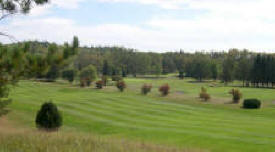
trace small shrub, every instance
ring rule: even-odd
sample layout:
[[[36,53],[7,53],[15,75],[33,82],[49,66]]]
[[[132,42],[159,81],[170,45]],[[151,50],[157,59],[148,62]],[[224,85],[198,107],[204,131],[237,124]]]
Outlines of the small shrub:
[[[239,102],[242,97],[242,96],[241,92],[237,89],[233,89],[228,93],[232,94],[233,98],[232,96],[233,103],[239,103]]]
[[[117,75],[113,75],[112,77],[112,81],[122,81],[123,79],[121,76]]]
[[[96,82],[96,88],[101,89],[103,88],[104,82],[101,80],[100,80]]]
[[[207,89],[203,87],[201,89],[201,93],[200,91],[199,97],[205,101],[206,101],[210,100],[211,96],[207,93]]]
[[[261,101],[257,99],[245,99],[243,103],[243,108],[248,109],[257,109],[261,107]]]
[[[169,93],[170,89],[170,86],[167,84],[163,85],[159,88],[159,90],[163,96],[167,96],[170,92]]]
[[[151,92],[152,85],[144,84],[141,89],[141,93],[145,95],[146,95],[150,92]]]
[[[126,87],[126,85],[124,81],[117,81],[117,84],[116,85],[118,89],[122,92],[123,92]]]
[[[47,102],[43,104],[41,108],[38,112],[36,116],[36,120],[35,120],[37,128],[42,129],[44,129],[48,131],[53,131],[58,130],[58,128],[62,126],[62,117],[57,108],[56,105],[51,102]]]
[[[207,93],[202,93],[204,92],[200,93],[200,98],[204,100],[205,101],[211,100],[209,99],[211,98],[210,95]]]

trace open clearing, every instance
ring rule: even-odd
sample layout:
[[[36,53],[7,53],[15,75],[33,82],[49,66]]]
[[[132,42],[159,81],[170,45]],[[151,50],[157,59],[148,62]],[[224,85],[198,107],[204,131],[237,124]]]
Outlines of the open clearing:
[[[21,81],[18,86],[12,89],[11,96],[13,103],[8,107],[12,110],[6,117],[10,120],[17,123],[17,127],[21,126],[35,131],[35,125],[34,120],[37,111],[43,102],[51,100],[57,104],[63,115],[64,124],[60,132],[62,134],[69,134],[69,132],[80,132],[78,139],[84,135],[91,134],[105,139],[127,139],[127,141],[136,142],[147,143],[185,149],[193,149],[197,151],[229,152],[233,151],[240,152],[246,151],[253,152],[273,151],[275,148],[275,122],[274,118],[275,112],[275,106],[273,102],[275,99],[274,89],[240,88],[244,98],[257,98],[263,100],[263,107],[258,110],[245,110],[241,108],[241,105],[229,104],[231,97],[228,93],[232,87],[225,87],[221,84],[217,82],[193,83],[191,79],[181,80],[171,77],[158,79],[132,78],[125,79],[127,86],[126,91],[122,93],[112,86],[99,90],[92,88],[82,88],[62,82],[51,83],[47,83],[28,81]],[[199,100],[198,96],[201,86],[206,86],[212,99],[206,103]],[[158,92],[158,87],[167,82],[171,87],[171,94],[166,97],[161,97]],[[148,96],[140,95],[140,87],[145,83],[150,83],[154,86],[152,91]]]

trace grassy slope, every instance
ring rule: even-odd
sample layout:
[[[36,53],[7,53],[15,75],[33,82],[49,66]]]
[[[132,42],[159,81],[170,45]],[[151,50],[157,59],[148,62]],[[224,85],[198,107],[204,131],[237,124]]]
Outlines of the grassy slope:
[[[228,94],[230,87],[223,87],[216,83],[210,82],[217,87],[209,87],[208,90],[213,98],[211,103],[202,103],[196,98],[201,86],[209,86],[210,83],[190,83],[189,80],[182,81],[171,78],[155,80],[145,79],[126,79],[128,86],[127,92],[122,93],[118,92],[114,87],[108,87],[103,90],[89,89],[82,89],[71,86],[67,84],[55,84],[31,82],[26,81],[20,83],[18,87],[14,89],[11,95],[14,101],[10,107],[14,110],[7,116],[11,119],[18,120],[23,124],[34,127],[34,119],[36,112],[44,101],[52,100],[58,105],[64,116],[64,132],[73,130],[78,131],[89,132],[100,135],[102,137],[123,138],[135,140],[175,146],[179,147],[190,148],[204,149],[216,152],[225,151],[272,151],[275,147],[275,132],[274,127],[275,123],[274,116],[275,110],[272,101],[275,97],[274,90],[270,89],[259,89],[245,88],[241,89],[245,98],[258,97],[264,101],[264,108],[257,110],[242,110],[239,105],[225,104],[231,100]],[[157,87],[164,83],[170,83],[173,92],[167,97],[160,97],[157,91]],[[140,87],[144,82],[154,84],[153,92],[148,96],[140,95]]]
[[[60,131],[58,132],[52,132],[48,133],[39,131],[35,129],[27,128],[17,125],[2,117],[0,120],[0,152],[130,152],[128,151],[135,152],[207,152],[197,149],[180,149],[173,147],[169,147],[161,145],[151,144],[146,143],[142,142],[133,142],[126,139],[126,140],[111,138],[113,139],[104,138],[90,134],[81,133],[81,132],[76,133]]]

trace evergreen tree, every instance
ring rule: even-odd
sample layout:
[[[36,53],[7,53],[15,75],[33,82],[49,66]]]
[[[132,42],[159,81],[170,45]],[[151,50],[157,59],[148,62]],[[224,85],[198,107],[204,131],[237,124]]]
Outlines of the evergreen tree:
[[[213,80],[217,80],[218,76],[218,72],[217,65],[218,64],[212,63],[210,69],[211,67],[211,76]]]
[[[261,76],[261,67],[262,69],[261,64],[262,66],[261,61],[261,56],[259,53],[254,60],[254,62],[251,72],[251,81],[254,86],[259,87],[260,80]]]
[[[232,55],[228,54],[223,62],[222,67],[223,67],[222,74],[222,79],[225,84],[234,80],[234,74],[235,66],[234,57]]]
[[[105,76],[110,75],[110,68],[109,64],[107,60],[104,60],[103,69],[102,70],[102,74]]]
[[[59,76],[59,69],[57,65],[55,64],[53,64],[50,68],[46,75],[46,77],[47,81],[52,82],[54,82]]]
[[[11,101],[12,100],[8,99],[9,93],[9,86],[14,85],[16,84],[20,77],[24,75],[24,71],[26,64],[26,59],[25,57],[28,50],[23,49],[27,46],[20,46],[18,45],[11,48],[9,48],[0,44],[0,116],[7,113],[8,112],[5,108]]]
[[[252,65],[251,59],[250,56],[246,50],[244,50],[241,54],[240,58],[237,64],[236,71],[236,77],[243,82],[243,86],[245,86],[245,82],[248,82],[249,81],[250,73]]]
[[[58,129],[58,128],[62,126],[62,117],[59,111],[58,110],[56,105],[51,102],[47,102],[42,105],[40,110],[38,112],[35,120],[37,128],[42,129],[44,129],[48,131],[54,131]]]
[[[75,73],[76,73],[74,69],[67,69],[68,70],[64,70],[62,73],[62,78],[67,80],[71,83],[74,81],[75,77]]]
[[[201,81],[206,78],[210,76],[210,60],[204,55],[203,54],[199,54],[197,58],[194,59],[192,64],[193,64],[192,72],[191,75],[198,80]]]

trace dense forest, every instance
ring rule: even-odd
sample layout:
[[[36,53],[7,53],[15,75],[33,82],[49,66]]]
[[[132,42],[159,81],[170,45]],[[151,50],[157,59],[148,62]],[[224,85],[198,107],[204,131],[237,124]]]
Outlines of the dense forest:
[[[137,50],[120,47],[83,47],[77,48],[79,43],[76,36],[71,46],[67,43],[61,46],[53,43],[43,42],[24,42],[24,44],[28,44],[29,50],[29,56],[26,57],[30,71],[25,71],[25,78],[30,78],[45,79],[49,81],[55,81],[58,77],[69,78],[69,75],[76,75],[85,68],[92,65],[96,69],[97,75],[116,76],[126,77],[131,76],[135,77],[143,75],[149,75],[153,77],[158,77],[163,74],[178,73],[180,78],[188,77],[192,77],[200,81],[212,79],[213,80],[220,80],[226,84],[235,80],[239,80],[242,81],[244,86],[265,87],[273,87],[275,84],[275,58],[274,54],[255,53],[245,50],[231,49],[227,51],[207,52],[200,52],[190,53],[182,51],[176,52],[159,53],[151,52],[142,52]],[[23,43],[9,45],[10,48],[18,45],[22,45]]]

